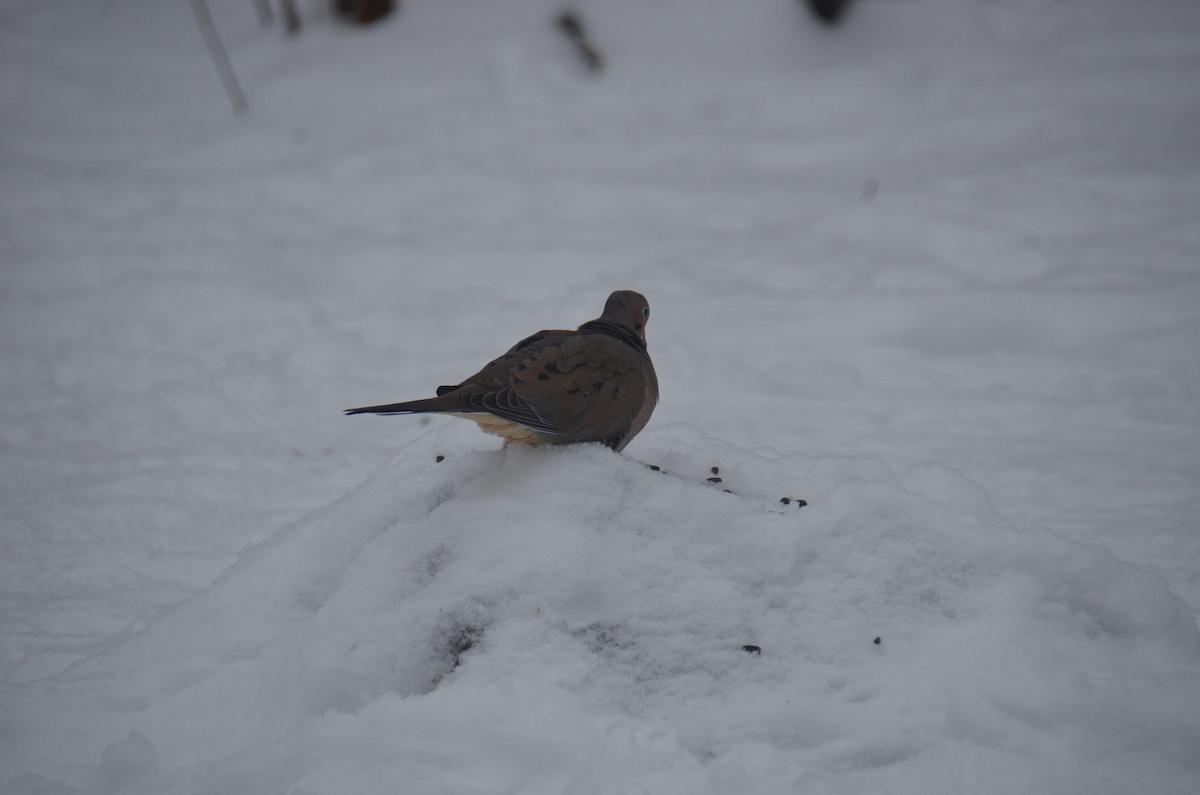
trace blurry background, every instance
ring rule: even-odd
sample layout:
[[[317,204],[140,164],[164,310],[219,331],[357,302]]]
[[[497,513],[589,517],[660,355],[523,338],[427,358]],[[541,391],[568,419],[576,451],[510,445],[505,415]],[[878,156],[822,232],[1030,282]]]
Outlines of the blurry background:
[[[341,417],[344,407],[413,398],[463,377],[526,333],[594,318],[611,289],[641,290],[654,307],[648,331],[663,398],[643,440],[668,423],[685,423],[744,448],[945,464],[982,484],[1010,521],[1098,545],[1161,576],[1200,612],[1200,4],[1173,0],[860,0],[831,28],[794,0],[412,0],[368,28],[340,22],[323,2],[299,0],[300,33],[262,25],[252,0],[208,2],[250,108],[234,116],[188,4],[143,0],[2,0],[0,23],[0,668],[9,683],[45,677],[208,585],[247,547],[345,492],[431,427],[414,418]],[[576,15],[601,68],[591,69],[559,19],[565,8]]]

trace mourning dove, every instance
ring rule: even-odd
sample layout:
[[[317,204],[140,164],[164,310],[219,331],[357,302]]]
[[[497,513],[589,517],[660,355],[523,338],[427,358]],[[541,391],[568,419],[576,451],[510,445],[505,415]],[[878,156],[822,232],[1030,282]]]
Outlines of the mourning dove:
[[[520,341],[508,351],[459,384],[438,387],[437,397],[400,403],[349,409],[345,414],[396,414],[441,413],[473,420],[486,432],[533,445],[600,442],[620,452],[646,425],[659,397],[656,375],[646,347],[645,327],[649,314],[648,301],[633,290],[612,292],[600,317],[585,323],[576,330],[542,330]]]

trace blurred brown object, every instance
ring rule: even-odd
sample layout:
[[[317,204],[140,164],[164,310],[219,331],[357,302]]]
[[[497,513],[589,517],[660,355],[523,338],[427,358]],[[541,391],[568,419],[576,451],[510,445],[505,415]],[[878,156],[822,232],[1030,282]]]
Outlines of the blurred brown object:
[[[334,9],[338,16],[360,25],[369,25],[387,16],[393,12],[397,4],[396,0],[334,0]]]

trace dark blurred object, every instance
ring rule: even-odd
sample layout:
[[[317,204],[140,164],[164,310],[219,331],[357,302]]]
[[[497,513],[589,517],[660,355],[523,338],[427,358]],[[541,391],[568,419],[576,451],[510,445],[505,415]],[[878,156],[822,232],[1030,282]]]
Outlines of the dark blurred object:
[[[853,0],[805,0],[812,14],[823,23],[831,26],[839,23]]]
[[[395,10],[396,0],[334,0],[334,9],[339,16],[360,25],[369,25],[387,16]]]
[[[235,113],[240,114],[247,110],[247,103],[228,56],[214,23],[206,0],[191,0],[192,7],[206,45]]]
[[[280,0],[281,15],[283,16],[285,32],[290,36],[297,35],[301,29],[301,24],[300,17],[294,4],[294,0]]]
[[[278,0],[280,8],[280,15],[283,19],[285,32],[290,36],[297,35],[301,29],[301,20],[293,0]],[[255,0],[255,6],[260,23],[264,27],[269,27],[273,25],[275,18],[275,14],[271,4],[271,0]]]
[[[574,45],[577,52],[590,72],[600,72],[603,67],[603,59],[600,53],[592,44],[588,38],[582,17],[577,12],[570,10],[564,10],[557,17],[555,23],[557,28],[564,33]]]
[[[274,19],[274,13],[270,5],[269,0],[254,0],[257,13],[259,18],[260,24],[264,27],[270,26]]]

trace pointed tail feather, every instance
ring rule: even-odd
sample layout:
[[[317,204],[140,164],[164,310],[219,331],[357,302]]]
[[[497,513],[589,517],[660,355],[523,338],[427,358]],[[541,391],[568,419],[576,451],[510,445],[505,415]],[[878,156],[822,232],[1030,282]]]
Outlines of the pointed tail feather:
[[[393,415],[434,412],[464,412],[464,408],[459,406],[456,402],[435,398],[389,404],[354,408],[345,410],[345,415],[366,414]]]

